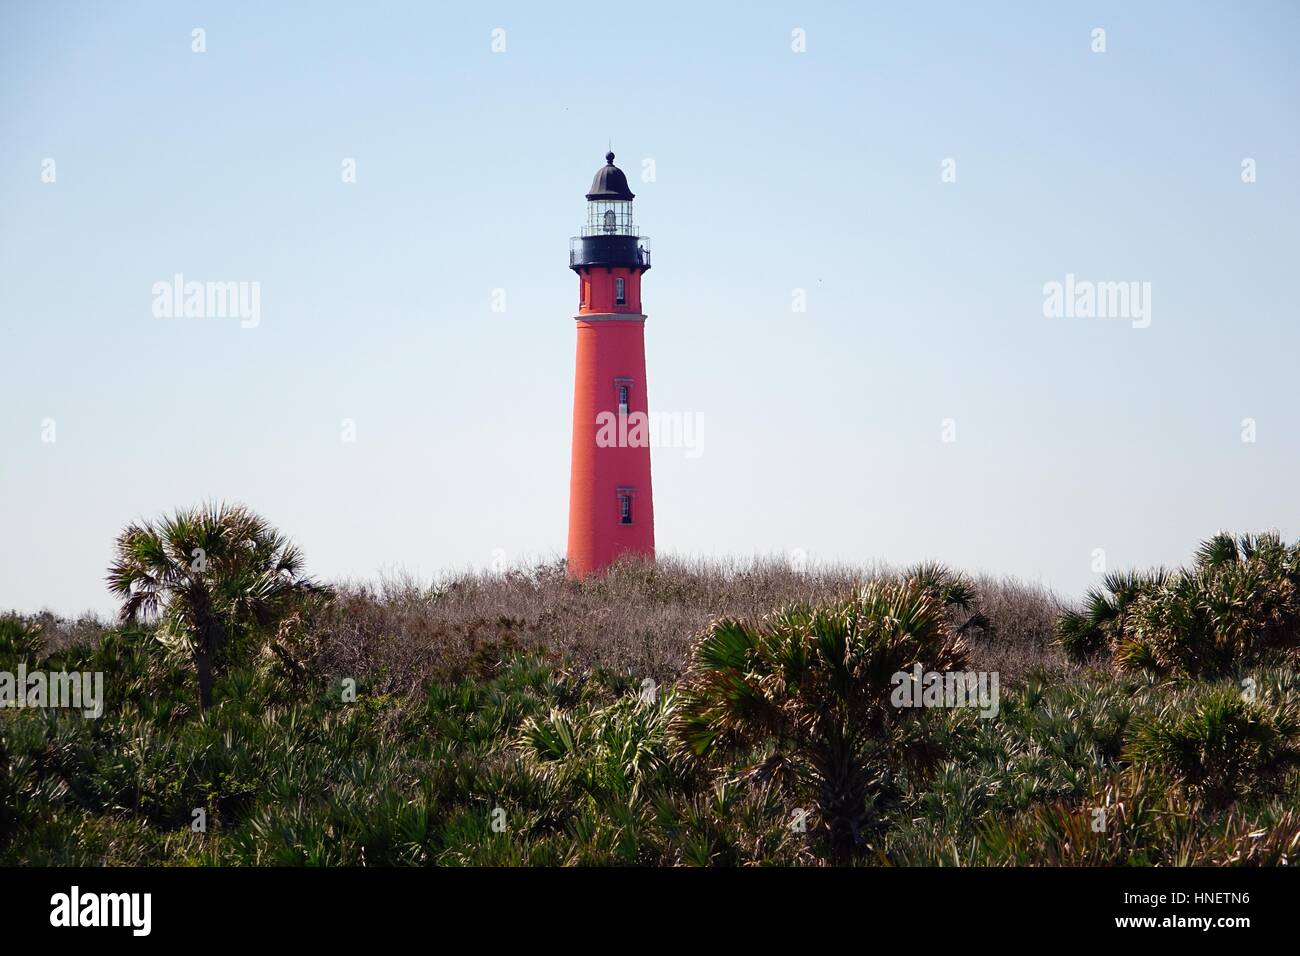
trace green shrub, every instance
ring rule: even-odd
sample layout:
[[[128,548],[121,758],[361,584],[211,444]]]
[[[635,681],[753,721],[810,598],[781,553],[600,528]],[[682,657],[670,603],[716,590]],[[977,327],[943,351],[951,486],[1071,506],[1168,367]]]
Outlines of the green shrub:
[[[1166,769],[1193,795],[1214,807],[1225,807],[1244,793],[1273,784],[1281,773],[1300,762],[1300,711],[1290,703],[1271,704],[1247,702],[1238,691],[1230,688],[1220,688],[1195,696],[1189,705],[1167,703],[1139,719],[1126,755],[1131,761]]]
[[[1190,568],[1169,572],[1111,574],[1101,590],[1090,591],[1084,610],[1067,612],[1058,620],[1057,631],[1060,643],[1074,660],[1085,660],[1107,650],[1120,670],[1142,671],[1157,676],[1215,676],[1275,658],[1300,659],[1300,544],[1287,546],[1276,533],[1255,535],[1217,535],[1202,544]]]
[[[0,615],[0,664],[12,670],[19,662],[26,661],[29,665],[38,659],[42,646],[41,632],[39,628],[20,616],[13,614]]]
[[[1077,661],[1085,661],[1109,650],[1112,644],[1124,634],[1132,608],[1139,598],[1159,590],[1169,579],[1170,574],[1161,568],[1153,572],[1118,572],[1107,574],[1101,589],[1089,589],[1083,611],[1067,611],[1058,620],[1056,629],[1059,641],[1071,658]]]
[[[925,578],[896,582],[871,582],[853,599],[816,606],[794,605],[767,616],[758,627],[727,618],[716,622],[699,641],[674,724],[675,735],[692,754],[711,757],[738,756],[745,760],[742,776],[808,800],[816,807],[833,862],[844,864],[863,848],[868,795],[881,787],[885,764],[882,751],[905,712],[889,705],[892,675],[919,663],[928,670],[955,670],[965,661],[965,645],[952,622],[945,601],[961,605],[970,597],[960,585],[933,569]]]

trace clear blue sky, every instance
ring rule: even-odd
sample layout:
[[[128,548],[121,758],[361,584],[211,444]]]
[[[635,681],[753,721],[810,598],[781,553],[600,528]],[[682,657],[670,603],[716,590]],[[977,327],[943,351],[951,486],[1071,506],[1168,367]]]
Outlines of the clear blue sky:
[[[1113,567],[1182,562],[1198,540],[1220,528],[1300,531],[1297,260],[1300,213],[1300,16],[1296,3],[502,4],[9,3],[0,8],[0,312],[4,360],[0,436],[0,607],[109,610],[102,580],[114,535],[126,522],[214,497],[247,502],[300,541],[315,574],[330,580],[404,569],[418,574],[563,553],[566,526],[576,280],[567,268],[567,239],[584,220],[583,195],[611,137],[656,256],[644,288],[651,408],[702,417],[703,455],[656,449],[654,471],[660,552],[746,556],[804,550],[813,562],[942,559],[960,567],[1026,577],[1075,595],[1094,582],[1093,548]],[[151,287],[179,272],[188,279],[260,282],[261,323],[154,318]],[[1070,274],[1087,280],[1151,282],[1151,323],[1043,316],[1043,285]],[[356,420],[357,442],[340,442],[341,419]],[[1257,182],[1241,182],[1242,159],[1256,160]],[[206,29],[206,53],[191,52],[193,28]],[[1091,52],[1093,28],[1106,29],[1106,53]],[[807,289],[807,312],[791,311],[794,288]],[[956,159],[957,182],[940,182],[944,159]],[[791,51],[793,29],[806,30],[807,53]],[[357,160],[357,183],[340,181],[347,157]],[[1257,420],[1255,443],[1240,440],[1245,417]],[[493,29],[505,29],[506,52],[491,52]],[[44,159],[56,160],[56,182],[40,181]],[[654,159],[657,180],[641,182],[642,159]],[[507,312],[491,311],[495,288],[506,290]]]

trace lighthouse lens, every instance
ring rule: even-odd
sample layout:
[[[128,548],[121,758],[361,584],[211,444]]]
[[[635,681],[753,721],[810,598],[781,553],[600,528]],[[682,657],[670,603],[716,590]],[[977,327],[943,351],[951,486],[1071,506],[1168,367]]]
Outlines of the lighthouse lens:
[[[625,201],[603,201],[589,201],[587,222],[583,232],[583,236],[604,235],[636,235],[636,227],[633,222],[632,203]]]

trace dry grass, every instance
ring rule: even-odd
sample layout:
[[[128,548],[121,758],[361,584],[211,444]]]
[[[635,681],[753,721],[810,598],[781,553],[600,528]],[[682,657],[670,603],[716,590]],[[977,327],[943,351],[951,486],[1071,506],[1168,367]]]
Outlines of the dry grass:
[[[1054,624],[1066,605],[1057,595],[1041,585],[1029,584],[1013,579],[999,579],[983,576],[976,580],[980,609],[992,624],[991,632],[972,638],[971,666],[978,670],[999,672],[1003,680],[1015,679],[1031,669],[1065,670],[1074,668],[1056,642]]]
[[[890,575],[887,570],[827,566],[800,571],[781,561],[726,562],[668,559],[652,564],[628,561],[604,576],[579,583],[567,580],[559,563],[499,574],[463,573],[428,584],[397,576],[372,584],[340,584],[335,602],[312,625],[319,665],[326,674],[364,678],[380,691],[409,690],[424,682],[468,675],[489,676],[502,658],[514,651],[534,651],[581,668],[604,668],[672,684],[684,671],[695,636],[716,616],[758,618],[784,603],[844,597],[872,578]],[[1007,580],[979,579],[980,609],[992,624],[989,630],[972,634],[972,668],[999,671],[1006,681],[1033,667],[1064,668],[1066,660],[1050,641],[1061,602],[1045,589]]]

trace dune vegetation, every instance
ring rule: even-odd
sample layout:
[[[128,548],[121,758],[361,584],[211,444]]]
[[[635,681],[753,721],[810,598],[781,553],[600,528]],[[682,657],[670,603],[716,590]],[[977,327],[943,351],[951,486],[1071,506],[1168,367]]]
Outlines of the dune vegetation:
[[[103,673],[102,715],[56,707],[0,706],[0,865],[1280,865],[1300,856],[1300,549],[1271,534],[1211,537],[1184,569],[1112,575],[1077,608],[1036,586],[964,575],[936,564],[907,569],[793,568],[783,563],[627,562],[584,582],[567,581],[562,564],[437,580],[324,585],[306,576],[304,556],[263,519],[241,507],[205,506],[125,529],[107,579],[124,612],[116,623],[13,612],[0,616],[0,674]],[[997,707],[896,705],[899,674],[997,674]]]

